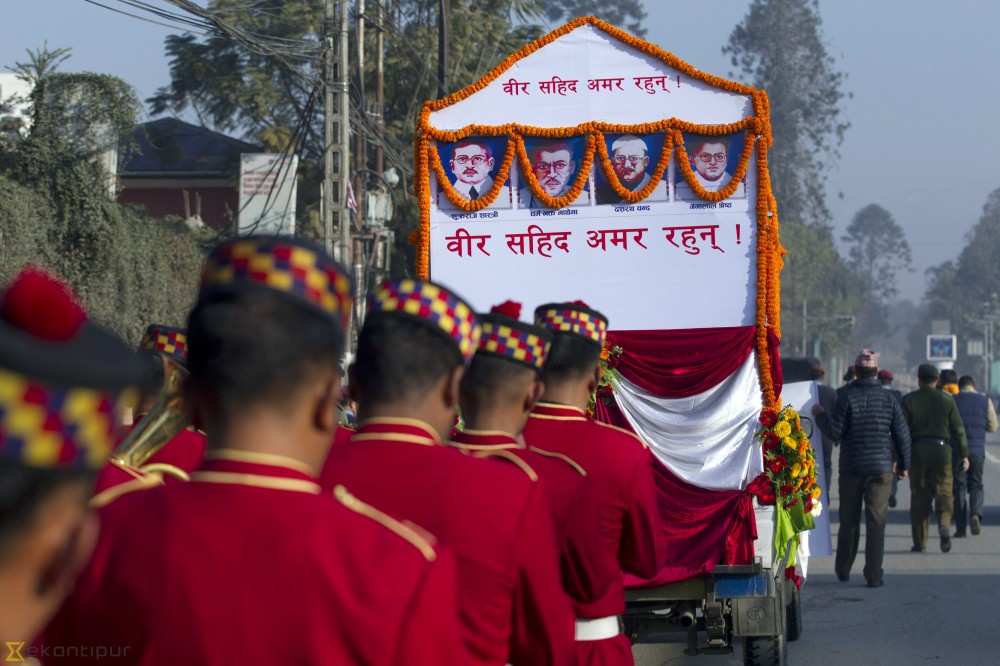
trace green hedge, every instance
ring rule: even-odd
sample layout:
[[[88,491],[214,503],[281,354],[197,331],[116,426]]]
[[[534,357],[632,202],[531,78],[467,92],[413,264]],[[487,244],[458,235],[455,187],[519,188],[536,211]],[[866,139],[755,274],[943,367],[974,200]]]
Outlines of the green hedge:
[[[114,331],[134,345],[149,322],[184,326],[195,294],[202,260],[215,237],[211,232],[192,232],[178,219],[155,220],[141,209],[91,197],[88,206],[73,206],[78,212],[61,222],[49,195],[0,176],[0,278],[5,282],[27,263],[40,265],[66,279],[80,297],[92,319]]]

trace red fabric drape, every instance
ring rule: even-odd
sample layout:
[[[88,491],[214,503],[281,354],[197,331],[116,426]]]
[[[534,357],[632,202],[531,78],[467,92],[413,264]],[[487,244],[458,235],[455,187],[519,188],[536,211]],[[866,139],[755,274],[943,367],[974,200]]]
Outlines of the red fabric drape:
[[[641,388],[660,397],[671,398],[685,397],[701,393],[718,384],[735,372],[753,351],[755,326],[649,331],[614,331],[610,335],[623,350],[618,369],[624,377]]]
[[[626,584],[631,587],[652,587],[708,573],[718,564],[744,564],[752,561],[756,528],[752,502],[753,494],[767,490],[753,483],[743,492],[705,489],[685,482],[656,460],[654,471],[662,526],[669,545],[669,557],[657,576],[648,580],[626,575]],[[616,368],[624,378],[655,395],[668,398],[688,397],[709,389],[732,375],[755,349],[755,326],[655,331],[613,331],[608,336],[623,349]],[[776,396],[781,394],[782,378],[778,349],[779,341],[773,330],[768,328],[769,366]],[[606,404],[602,396],[596,403],[597,420],[630,429],[629,423],[613,400]]]
[[[653,465],[662,526],[668,545],[668,560],[654,579],[644,579],[625,574],[626,587],[639,588],[653,587],[709,573],[717,564],[748,564],[753,559],[753,542],[757,536],[751,494],[747,492],[703,489],[686,483],[657,461]]]

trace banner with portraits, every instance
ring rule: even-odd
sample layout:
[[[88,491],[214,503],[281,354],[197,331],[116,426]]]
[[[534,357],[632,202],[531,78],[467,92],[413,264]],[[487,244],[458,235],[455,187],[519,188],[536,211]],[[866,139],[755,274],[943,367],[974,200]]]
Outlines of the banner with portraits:
[[[579,299],[584,291],[589,305],[607,314],[616,329],[649,330],[751,325],[758,322],[759,272],[770,260],[773,242],[767,241],[767,261],[760,260],[758,233],[759,202],[758,145],[769,136],[767,110],[754,90],[701,73],[676,58],[595,19],[581,19],[526,47],[478,82],[448,98],[426,105],[418,130],[418,166],[421,173],[423,227],[419,247],[421,272],[454,287],[479,310],[513,297],[530,309],[544,302]]]
[[[415,143],[421,223],[417,238],[417,275],[447,284],[480,312],[509,299],[522,303],[527,314],[543,303],[581,300],[610,318],[606,356],[615,355],[615,381],[596,395],[595,417],[632,430],[646,441],[657,460],[660,510],[672,555],[656,577],[629,585],[658,585],[709,571],[718,563],[745,563],[752,557],[755,529],[750,490],[769,486],[756,436],[760,410],[779,407],[779,275],[784,252],[778,238],[778,216],[766,165],[771,138],[768,100],[765,92],[702,72],[673,55],[591,16],[573,21],[521,49],[480,80],[446,98],[423,106]]]

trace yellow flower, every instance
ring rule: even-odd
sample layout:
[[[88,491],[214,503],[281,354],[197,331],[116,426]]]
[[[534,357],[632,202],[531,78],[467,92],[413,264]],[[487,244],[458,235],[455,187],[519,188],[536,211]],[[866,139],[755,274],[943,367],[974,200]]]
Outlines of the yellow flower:
[[[796,441],[790,436],[783,438],[783,444],[791,450],[795,450],[797,445]]]
[[[813,486],[811,493],[811,497],[815,500],[820,498],[822,492],[821,489],[818,485],[814,487]]]
[[[791,468],[791,477],[795,478],[800,476],[803,470],[801,464],[795,463]]]
[[[610,353],[609,351],[606,347],[601,349],[600,354],[600,359],[605,361],[609,359],[610,357]]]
[[[779,437],[784,438],[790,435],[791,431],[791,427],[786,421],[781,421],[774,426],[774,431]]]

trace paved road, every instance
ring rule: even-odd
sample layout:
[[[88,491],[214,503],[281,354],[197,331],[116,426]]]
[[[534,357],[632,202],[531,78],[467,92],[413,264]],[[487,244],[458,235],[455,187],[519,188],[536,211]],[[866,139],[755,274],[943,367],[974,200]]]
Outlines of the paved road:
[[[803,585],[804,631],[802,638],[788,646],[788,663],[792,666],[811,666],[879,664],[906,665],[927,663],[972,665],[1000,663],[1000,504],[1000,437],[995,433],[989,436],[984,478],[986,502],[982,534],[954,540],[951,553],[940,553],[936,536],[930,542],[926,553],[910,553],[909,500],[908,480],[900,484],[899,507],[890,510],[886,536],[885,587],[867,589],[862,572],[864,555],[860,552],[849,583],[839,583],[833,573],[833,557],[811,558],[808,581]],[[684,656],[682,644],[635,646],[636,665],[686,664],[701,666],[743,663],[738,652],[730,656]],[[835,509],[831,516],[835,547],[838,514]],[[838,504],[837,490],[833,491],[833,505]]]

